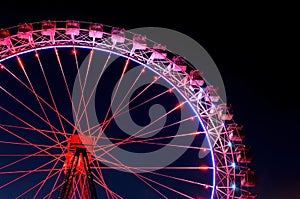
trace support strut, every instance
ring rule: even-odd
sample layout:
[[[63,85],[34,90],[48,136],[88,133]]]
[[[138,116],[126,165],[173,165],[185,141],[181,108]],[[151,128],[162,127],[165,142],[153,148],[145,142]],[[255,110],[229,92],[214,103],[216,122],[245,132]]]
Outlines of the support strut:
[[[72,195],[72,190],[74,186],[74,180],[78,174],[78,167],[81,160],[83,162],[86,179],[88,184],[88,190],[84,187],[82,187],[81,191],[86,193],[82,193],[83,199],[98,199],[95,186],[93,179],[92,173],[89,164],[88,156],[85,148],[76,148],[76,150],[72,158],[71,157],[71,162],[69,167],[67,170],[66,176],[63,183],[63,186],[60,193],[59,198],[60,199],[70,199]],[[87,183],[83,183],[83,185],[85,184]],[[84,182],[84,179],[80,179],[83,180]]]

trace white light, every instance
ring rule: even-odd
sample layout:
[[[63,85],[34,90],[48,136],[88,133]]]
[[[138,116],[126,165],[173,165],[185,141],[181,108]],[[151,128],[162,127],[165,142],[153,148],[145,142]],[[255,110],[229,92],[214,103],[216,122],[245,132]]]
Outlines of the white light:
[[[236,184],[233,184],[231,185],[232,189],[236,189]]]
[[[236,163],[234,162],[232,162],[231,166],[234,168],[236,168]]]

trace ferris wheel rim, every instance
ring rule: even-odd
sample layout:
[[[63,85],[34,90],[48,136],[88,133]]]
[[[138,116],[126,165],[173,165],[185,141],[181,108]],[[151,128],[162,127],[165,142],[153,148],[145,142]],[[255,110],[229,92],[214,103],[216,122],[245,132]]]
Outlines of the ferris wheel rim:
[[[132,60],[145,66],[162,76],[165,80],[169,81],[172,85],[174,85],[176,89],[180,90],[177,85],[170,82],[170,81],[162,72],[158,70],[154,70],[150,65],[150,63],[154,66],[152,67],[159,66],[155,62],[148,62],[147,58],[143,59],[140,54],[136,54],[130,51],[132,49],[128,49],[125,54],[118,52],[114,52],[115,48],[110,49],[110,48],[104,49],[106,48],[100,48],[99,45],[87,46],[83,44],[79,45],[81,41],[87,42],[84,40],[70,40],[68,41],[63,41],[68,43],[66,44],[58,44],[58,45],[48,42],[50,41],[45,41],[45,43],[41,42],[39,44],[43,44],[46,46],[37,47],[30,42],[23,44],[22,49],[18,52],[13,52],[12,54],[5,56],[2,55],[3,51],[0,47],[0,63],[15,56],[17,56],[28,52],[32,52],[36,50],[51,49],[56,48],[73,47],[77,47],[89,49],[94,49],[102,51],[111,52],[124,57],[132,59]],[[190,106],[197,115],[198,118],[205,130],[205,134],[209,139],[209,145],[212,150],[211,155],[213,162],[214,171],[212,195],[211,194],[212,199],[217,193],[218,182],[216,182],[216,178],[219,166],[216,161],[214,157],[215,151],[214,152],[215,143],[211,143],[216,140],[211,140],[211,136],[206,128],[202,123],[200,114],[191,104],[191,100],[182,93],[184,92],[180,92],[181,95],[185,97],[185,99],[189,102]],[[231,182],[227,182],[227,187],[221,189],[228,190],[228,189],[232,190]],[[229,195],[226,195],[228,198],[235,197],[234,189]],[[234,155],[232,151],[231,153],[232,158],[230,160],[225,160],[226,163],[230,163],[233,159],[234,162]],[[229,174],[233,174],[233,181],[235,181],[235,176],[236,174],[234,170]],[[134,41],[125,37],[125,39],[132,43]],[[223,142],[223,139],[220,143],[225,145],[228,140]],[[153,52],[155,50],[149,47],[149,50]],[[34,24],[39,24],[43,22],[34,22]],[[170,60],[163,60],[169,63],[172,61]],[[222,145],[220,150],[225,150]],[[93,22],[83,22],[86,23],[95,23]],[[12,35],[11,38],[15,36],[15,37],[18,35]],[[112,34],[107,33],[109,37]],[[65,21],[57,21],[60,22],[67,22]],[[34,31],[41,31],[41,29]],[[225,167],[229,166],[231,165],[225,165]],[[63,27],[61,30],[65,30]],[[88,31],[85,28],[84,31]],[[34,43],[36,41],[31,41]],[[226,156],[223,157],[226,159]],[[69,42],[73,42],[72,44]],[[14,28],[16,27],[11,27]]]

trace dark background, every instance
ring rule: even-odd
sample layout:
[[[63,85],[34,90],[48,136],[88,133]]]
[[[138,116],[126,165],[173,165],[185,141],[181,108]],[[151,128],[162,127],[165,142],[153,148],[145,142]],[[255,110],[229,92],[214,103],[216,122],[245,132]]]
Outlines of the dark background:
[[[254,157],[252,167],[256,170],[259,181],[255,191],[261,199],[300,199],[300,160],[298,152],[300,127],[299,122],[298,73],[299,61],[295,59],[298,55],[299,49],[295,39],[296,29],[299,24],[296,17],[296,6],[292,5],[274,4],[219,4],[209,5],[189,3],[185,1],[178,3],[173,2],[162,6],[162,2],[146,1],[137,3],[126,1],[122,2],[82,1],[75,2],[49,1],[43,1],[39,3],[26,1],[21,3],[5,1],[0,3],[0,27],[6,28],[24,22],[33,22],[48,19],[58,20],[71,19],[97,22],[113,26],[123,27],[126,29],[151,26],[168,28],[179,31],[193,38],[206,49],[213,59],[221,73],[225,86],[228,102],[232,104],[235,115],[235,121],[244,125],[247,135],[245,142],[252,146]]]

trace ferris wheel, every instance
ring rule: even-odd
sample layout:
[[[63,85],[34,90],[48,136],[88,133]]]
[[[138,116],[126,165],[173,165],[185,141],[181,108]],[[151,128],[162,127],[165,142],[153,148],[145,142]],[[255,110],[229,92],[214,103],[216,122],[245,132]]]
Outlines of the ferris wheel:
[[[0,30],[0,186],[0,198],[60,198],[64,199],[83,198],[148,198],[178,198],[253,199],[257,197],[250,189],[258,183],[254,172],[250,167],[252,159],[251,148],[243,143],[245,135],[243,126],[234,122],[232,108],[221,99],[217,92],[217,88],[207,82],[202,73],[181,56],[171,52],[164,45],[148,40],[146,36],[129,32],[120,27],[113,27],[99,23],[72,20],[60,21],[45,20],[40,22],[28,23]]]

